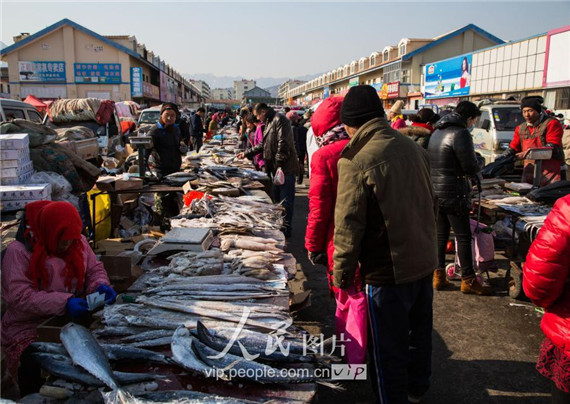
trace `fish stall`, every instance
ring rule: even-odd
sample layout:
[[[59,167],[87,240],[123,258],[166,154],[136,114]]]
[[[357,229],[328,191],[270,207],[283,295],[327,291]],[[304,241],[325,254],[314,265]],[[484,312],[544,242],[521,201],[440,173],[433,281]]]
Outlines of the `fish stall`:
[[[179,215],[170,219],[171,231],[140,238],[130,244],[133,250],[123,251],[123,265],[132,282],[120,292],[117,302],[93,312],[94,323],[88,328],[72,322],[56,329],[60,338],[35,342],[33,355],[49,378],[40,392],[43,398],[80,400],[84,402],[203,402],[238,403],[263,402],[310,402],[315,396],[318,384],[335,389],[339,388],[330,378],[330,368],[341,360],[333,354],[334,339],[315,338],[295,325],[290,309],[291,295],[287,282],[294,277],[297,266],[295,257],[285,251],[285,238],[281,230],[283,222],[283,206],[272,203],[265,191],[267,176],[255,170],[249,161],[235,159],[238,137],[234,128],[223,129],[224,140],[207,142],[199,153],[186,156],[182,171],[169,177],[169,182],[184,188],[184,206]]]

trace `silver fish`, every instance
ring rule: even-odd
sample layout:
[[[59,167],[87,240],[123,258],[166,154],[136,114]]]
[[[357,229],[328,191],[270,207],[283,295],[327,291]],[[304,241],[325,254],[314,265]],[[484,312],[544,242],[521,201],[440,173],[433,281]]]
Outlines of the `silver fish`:
[[[113,373],[107,357],[104,351],[89,331],[84,327],[74,323],[68,323],[62,329],[60,333],[60,338],[67,351],[73,360],[74,363],[80,366],[104,383],[114,391],[119,392],[120,386]]]
[[[196,403],[231,404],[246,404],[255,403],[252,401],[220,396],[193,391],[183,390],[175,391],[159,391],[147,393],[137,396],[137,398],[151,402],[168,403],[177,403],[192,404]]]
[[[179,365],[185,369],[199,373],[204,374],[204,372],[211,369],[199,359],[193,351],[192,344],[194,340],[191,336],[189,331],[184,327],[179,327],[174,333],[172,338],[171,349],[173,358]]]
[[[170,330],[151,330],[131,335],[121,338],[121,341],[126,343],[139,342],[147,340],[159,338],[168,336],[172,336],[173,332]]]

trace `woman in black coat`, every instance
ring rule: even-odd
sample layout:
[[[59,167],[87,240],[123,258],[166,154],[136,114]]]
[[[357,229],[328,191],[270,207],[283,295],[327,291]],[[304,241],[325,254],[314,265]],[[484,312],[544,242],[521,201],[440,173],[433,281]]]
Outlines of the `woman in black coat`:
[[[454,112],[446,115],[437,122],[436,128],[429,141],[428,150],[430,157],[432,183],[439,202],[438,227],[438,267],[434,273],[434,288],[439,290],[449,284],[446,278],[445,265],[446,246],[452,227],[457,241],[457,252],[459,260],[462,280],[461,285],[461,292],[470,294],[487,295],[493,293],[491,288],[480,284],[475,276],[471,246],[472,239],[469,218],[469,213],[471,209],[471,200],[470,196],[471,188],[470,177],[478,174],[480,170],[475,153],[471,132],[481,113],[475,104],[468,101],[461,101]]]

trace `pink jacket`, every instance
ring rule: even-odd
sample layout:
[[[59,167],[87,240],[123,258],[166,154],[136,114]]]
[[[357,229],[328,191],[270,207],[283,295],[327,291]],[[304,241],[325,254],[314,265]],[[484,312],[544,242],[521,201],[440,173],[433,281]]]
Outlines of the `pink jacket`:
[[[332,287],[332,277],[334,245],[333,241],[334,229],[334,213],[337,193],[338,179],[337,165],[341,152],[350,139],[343,139],[322,147],[315,152],[311,159],[311,171],[309,193],[309,211],[305,241],[305,248],[311,252],[326,252],[328,259],[327,277],[329,281],[329,286]]]
[[[49,272],[54,275],[50,283],[38,291],[33,287],[33,283],[26,275],[32,254],[21,242],[15,241],[8,246],[2,263],[1,286],[3,299],[7,305],[7,309],[2,319],[1,343],[8,360],[8,368],[12,375],[17,375],[20,355],[29,345],[37,339],[37,326],[52,316],[60,316],[65,314],[67,300],[74,296],[81,297],[94,292],[97,287],[102,284],[110,285],[109,279],[102,263],[97,260],[85,237],[82,236],[86,272],[85,291],[78,291],[74,294],[67,291],[64,285],[64,277],[62,273],[65,267],[65,263],[62,259],[55,257],[48,257],[46,262]]]
[[[406,128],[407,126],[404,119],[400,118],[395,119],[397,120],[392,121],[390,125],[393,129],[397,130],[402,128]]]
[[[255,132],[253,145],[256,146],[264,141],[263,140],[263,130],[265,125],[264,123],[260,123],[257,127]],[[260,169],[264,168],[265,163],[263,159],[263,153],[260,154],[254,157],[254,164]]]

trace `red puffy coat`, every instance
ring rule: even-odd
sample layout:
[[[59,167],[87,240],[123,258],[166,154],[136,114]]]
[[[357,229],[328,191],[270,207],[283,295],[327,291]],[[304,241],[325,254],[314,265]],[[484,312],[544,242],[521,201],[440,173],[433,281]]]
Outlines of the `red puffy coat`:
[[[536,305],[545,308],[545,314],[541,323],[541,328],[545,335],[553,342],[555,346],[564,351],[566,355],[570,355],[570,195],[558,200],[530,248],[524,266],[523,286],[526,294]]]
[[[341,152],[350,139],[344,139],[324,146],[316,151],[311,158],[311,171],[309,193],[309,211],[305,242],[306,249],[311,252],[327,252],[328,262],[327,278],[329,279],[329,286],[332,287],[333,254],[334,250],[333,238],[334,232],[334,213],[337,193],[338,177],[337,165]]]

